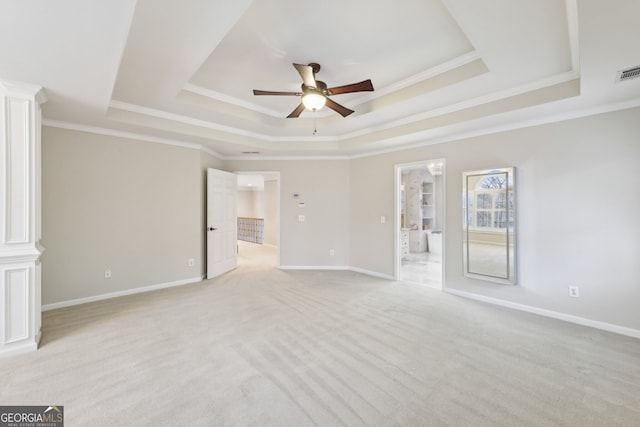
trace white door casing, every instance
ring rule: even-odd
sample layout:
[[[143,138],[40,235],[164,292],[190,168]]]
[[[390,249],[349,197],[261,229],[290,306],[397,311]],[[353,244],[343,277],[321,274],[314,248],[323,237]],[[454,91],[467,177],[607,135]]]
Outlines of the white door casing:
[[[395,280],[403,280],[402,273],[402,264],[401,255],[402,237],[401,211],[402,203],[401,199],[402,195],[402,174],[403,170],[409,170],[421,168],[427,168],[431,173],[431,167],[435,167],[434,170],[440,168],[436,174],[441,176],[441,194],[436,203],[441,207],[439,229],[445,230],[446,206],[445,196],[446,192],[446,174],[444,173],[446,166],[446,159],[442,158],[414,162],[395,165],[395,226],[394,240],[395,244],[394,259],[394,276]],[[442,237],[442,233],[433,238],[440,241],[439,249],[442,255],[441,264],[440,283],[439,288],[444,290],[446,286],[444,273],[446,260],[444,247],[446,242]]]
[[[233,269],[237,266],[237,176],[234,174],[210,168],[207,172],[207,279],[213,278]]]

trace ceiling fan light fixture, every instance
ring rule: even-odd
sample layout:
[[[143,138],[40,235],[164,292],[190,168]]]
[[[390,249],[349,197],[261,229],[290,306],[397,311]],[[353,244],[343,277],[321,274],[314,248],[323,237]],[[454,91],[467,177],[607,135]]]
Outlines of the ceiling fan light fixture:
[[[314,89],[308,89],[302,97],[302,102],[307,109],[312,111],[316,111],[321,109],[325,105],[326,101],[326,97],[318,91]]]
[[[316,74],[320,69],[320,65],[316,63],[311,63],[307,65],[303,65],[294,63],[293,65],[296,69],[302,78],[303,82],[301,86],[301,91],[296,92],[253,90],[253,95],[297,96],[301,97],[301,101],[298,105],[286,118],[298,118],[305,109],[316,112],[325,106],[341,115],[342,117],[346,117],[353,113],[354,111],[339,104],[329,97],[330,96],[356,92],[371,91],[375,90],[370,79],[355,83],[330,88],[322,81],[316,79]]]

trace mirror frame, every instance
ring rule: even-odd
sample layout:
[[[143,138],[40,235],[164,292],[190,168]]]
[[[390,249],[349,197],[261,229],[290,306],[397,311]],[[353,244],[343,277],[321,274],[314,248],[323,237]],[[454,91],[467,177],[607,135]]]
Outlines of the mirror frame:
[[[516,203],[516,190],[515,167],[507,167],[493,169],[463,172],[463,237],[462,241],[463,251],[463,262],[464,276],[503,284],[516,285],[516,245],[517,241],[516,234],[516,216],[517,212]],[[506,275],[497,275],[485,274],[477,271],[475,272],[470,268],[469,257],[469,235],[471,227],[468,222],[469,214],[469,192],[477,189],[468,187],[470,179],[476,179],[483,176],[500,175],[502,174],[506,175],[507,188],[505,213],[507,220],[507,226],[505,230],[505,237]],[[513,201],[512,207],[509,203],[509,199]],[[512,209],[512,223],[510,219]]]

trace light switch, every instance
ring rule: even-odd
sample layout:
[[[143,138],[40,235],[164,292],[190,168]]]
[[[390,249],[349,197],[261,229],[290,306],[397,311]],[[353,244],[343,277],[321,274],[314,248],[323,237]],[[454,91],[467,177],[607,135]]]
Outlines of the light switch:
[[[305,220],[305,215],[299,215],[298,217],[298,221],[300,222],[304,222]]]
[[[385,216],[381,216],[380,218],[380,222],[381,224],[385,224],[386,222],[386,218]]]

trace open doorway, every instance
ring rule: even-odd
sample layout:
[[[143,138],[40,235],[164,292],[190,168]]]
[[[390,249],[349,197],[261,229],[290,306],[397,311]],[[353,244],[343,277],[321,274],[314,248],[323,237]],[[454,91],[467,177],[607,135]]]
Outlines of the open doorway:
[[[444,254],[444,222],[445,216],[444,191],[445,187],[444,176],[445,163],[443,158],[432,160],[396,165],[396,250],[395,275],[397,280],[420,284],[439,289],[443,288]]]
[[[279,267],[279,238],[280,232],[279,209],[279,172],[235,172],[238,179],[237,204],[238,228],[238,264],[267,267]]]

